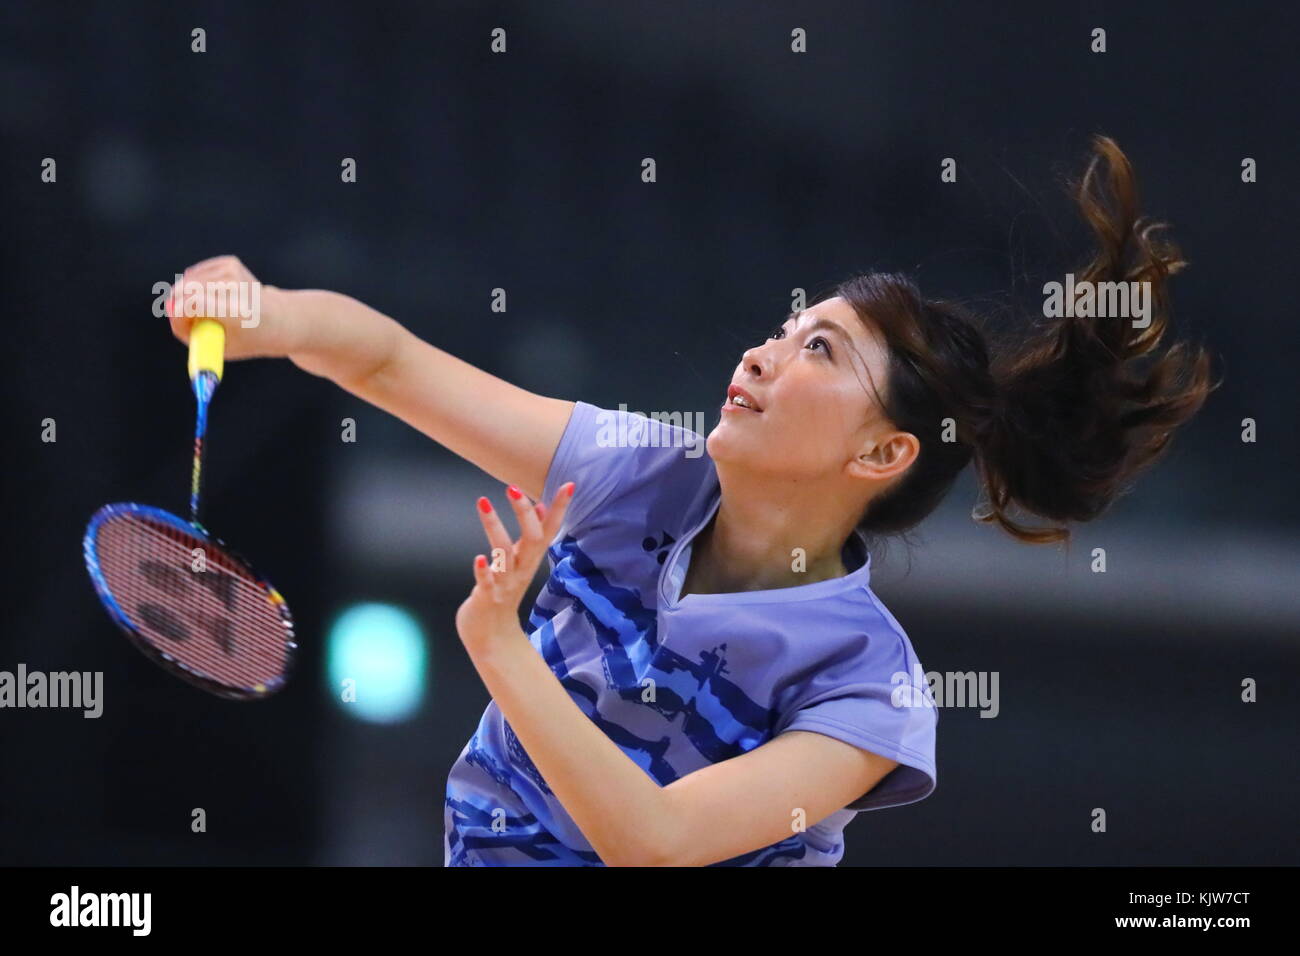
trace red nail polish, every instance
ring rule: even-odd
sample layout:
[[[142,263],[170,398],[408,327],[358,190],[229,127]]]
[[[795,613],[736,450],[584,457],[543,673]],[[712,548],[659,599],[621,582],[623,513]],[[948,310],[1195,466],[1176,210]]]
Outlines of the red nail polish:
[[[567,496],[572,497],[576,488],[576,483],[569,483],[568,487]]]
[[[480,497],[477,502],[479,510],[484,514],[489,514],[492,510],[490,502],[486,497]]]
[[[475,561],[475,566],[480,569],[486,568],[487,564],[486,557],[480,554],[476,556]]]
[[[507,489],[507,493],[510,498],[517,501],[522,498],[522,493],[519,488],[514,485],[510,485]]]

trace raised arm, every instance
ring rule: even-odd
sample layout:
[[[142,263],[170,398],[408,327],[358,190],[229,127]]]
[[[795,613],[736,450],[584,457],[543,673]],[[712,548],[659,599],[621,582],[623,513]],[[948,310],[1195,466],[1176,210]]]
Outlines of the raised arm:
[[[248,328],[239,316],[218,319],[227,329],[226,358],[288,357],[301,369],[328,379],[375,406],[389,412],[504,483],[517,485],[532,497],[540,497],[551,461],[575,403],[537,395],[488,373],[417,338],[391,318],[346,295],[322,290],[286,290],[259,284],[260,310],[256,325]],[[258,281],[234,256],[223,256],[194,265],[185,272],[186,286]],[[187,342],[192,319],[183,299],[169,308],[174,335]]]
[[[551,461],[575,403],[537,395],[484,371],[421,340],[392,319],[350,297],[332,292],[271,290],[271,297],[301,324],[303,338],[288,357],[302,369],[323,376],[375,406],[389,412],[504,483],[515,484],[532,497],[540,498]]]

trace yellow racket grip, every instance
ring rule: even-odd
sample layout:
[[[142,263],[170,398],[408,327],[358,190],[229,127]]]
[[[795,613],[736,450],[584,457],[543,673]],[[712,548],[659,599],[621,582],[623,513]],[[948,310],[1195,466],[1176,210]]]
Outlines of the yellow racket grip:
[[[209,318],[198,318],[191,328],[189,346],[188,373],[192,381],[200,372],[213,372],[219,382],[223,371],[225,336],[224,327],[218,322]]]

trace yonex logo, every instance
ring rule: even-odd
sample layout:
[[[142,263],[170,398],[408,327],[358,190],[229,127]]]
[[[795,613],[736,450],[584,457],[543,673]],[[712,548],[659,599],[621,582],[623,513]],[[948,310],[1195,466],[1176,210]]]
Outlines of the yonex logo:
[[[229,611],[234,609],[234,580],[224,573],[208,571],[198,573],[180,570],[155,560],[144,560],[138,565],[142,578],[154,589],[173,601],[184,600],[192,588],[199,585],[213,593]],[[138,619],[158,633],[173,641],[184,642],[191,637],[191,630],[180,617],[166,607],[153,603],[141,603],[135,608]],[[235,649],[231,622],[228,618],[191,608],[189,612],[192,617],[202,617],[213,640],[225,654],[232,655]]]
[[[657,561],[660,565],[664,564],[672,546],[676,539],[665,531],[662,542],[653,537],[647,537],[643,540],[642,545],[643,550],[647,552],[653,552],[658,548],[662,548],[657,557]]]

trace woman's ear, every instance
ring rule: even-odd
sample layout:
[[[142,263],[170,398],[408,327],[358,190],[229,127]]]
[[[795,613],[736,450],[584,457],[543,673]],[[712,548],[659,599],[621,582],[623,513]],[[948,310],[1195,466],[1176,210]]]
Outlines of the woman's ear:
[[[920,445],[918,439],[909,432],[895,431],[878,438],[868,440],[847,466],[853,477],[877,481],[888,481],[901,475],[919,455]]]

